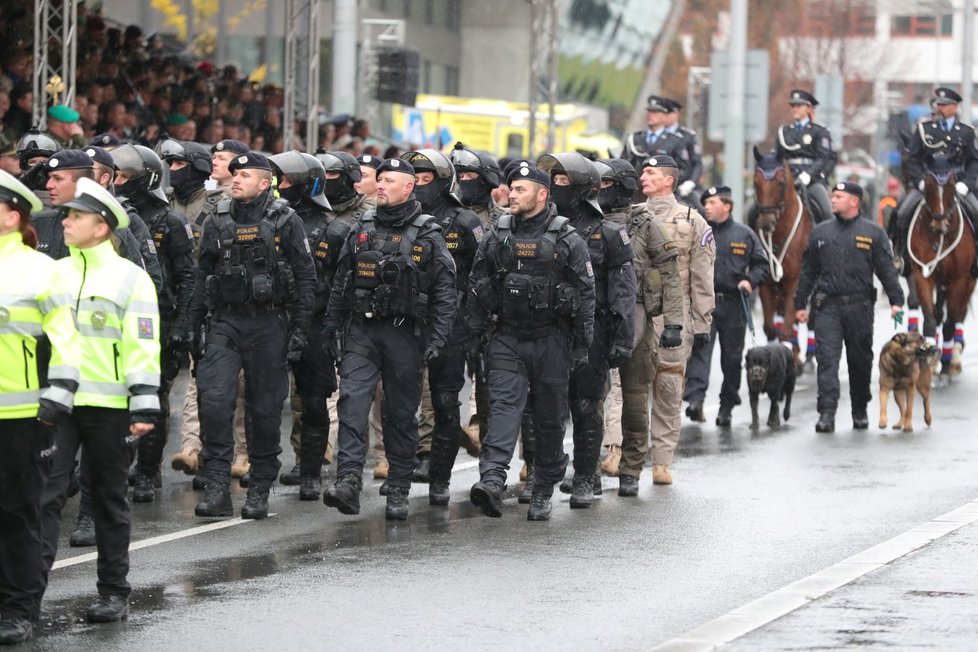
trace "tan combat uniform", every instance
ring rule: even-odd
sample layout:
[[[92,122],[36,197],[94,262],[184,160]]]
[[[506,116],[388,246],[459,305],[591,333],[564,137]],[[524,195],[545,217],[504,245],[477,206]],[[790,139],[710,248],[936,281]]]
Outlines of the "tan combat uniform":
[[[711,228],[698,212],[678,203],[673,195],[648,199],[647,206],[655,221],[663,226],[672,238],[679,255],[677,260],[683,297],[683,344],[678,348],[659,350],[653,389],[652,430],[653,452],[653,465],[668,465],[672,463],[680,432],[682,399],[685,381],[685,366],[691,352],[694,334],[710,334],[715,301],[714,288],[714,270],[715,248]],[[654,337],[657,343],[666,323],[661,316],[653,320]]]

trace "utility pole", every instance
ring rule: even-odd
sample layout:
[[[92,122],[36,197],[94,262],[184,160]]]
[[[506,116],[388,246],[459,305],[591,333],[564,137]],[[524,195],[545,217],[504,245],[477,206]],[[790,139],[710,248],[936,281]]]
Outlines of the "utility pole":
[[[724,143],[725,182],[731,189],[734,206],[743,206],[744,196],[744,172],[745,136],[744,121],[747,39],[747,0],[731,0],[731,32],[729,44],[729,65],[727,118]]]
[[[345,113],[354,114],[356,110],[357,89],[357,35],[358,19],[357,14],[358,4],[357,0],[334,0],[333,35],[332,92],[332,115]]]
[[[972,87],[973,83],[974,43],[975,0],[964,0],[963,32],[962,53],[962,120],[966,123],[972,123],[972,108],[973,96]]]

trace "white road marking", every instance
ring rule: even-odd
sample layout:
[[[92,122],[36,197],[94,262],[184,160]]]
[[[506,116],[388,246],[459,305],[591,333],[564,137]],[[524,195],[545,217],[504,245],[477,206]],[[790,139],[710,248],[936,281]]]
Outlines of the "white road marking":
[[[817,573],[789,584],[674,638],[651,648],[655,652],[696,652],[714,650],[747,634],[869,573],[887,565],[903,556],[932,542],[959,528],[978,520],[978,498],[960,507],[846,559]]]

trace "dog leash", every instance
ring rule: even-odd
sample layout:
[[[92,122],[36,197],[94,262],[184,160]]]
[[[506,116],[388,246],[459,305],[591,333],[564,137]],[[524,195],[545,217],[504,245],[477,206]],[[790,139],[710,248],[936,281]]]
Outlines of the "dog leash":
[[[751,336],[751,340],[752,348],[756,346],[756,333],[751,311],[747,299],[747,294],[743,288],[738,288],[741,304],[745,315],[745,319]]]

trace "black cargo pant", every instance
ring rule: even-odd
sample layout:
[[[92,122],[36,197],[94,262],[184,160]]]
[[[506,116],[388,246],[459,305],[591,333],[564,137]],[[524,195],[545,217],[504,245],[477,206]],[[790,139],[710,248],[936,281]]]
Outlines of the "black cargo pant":
[[[460,310],[457,314],[448,345],[441,351],[438,359],[428,366],[428,379],[434,416],[430,458],[430,479],[435,482],[448,482],[459,450],[459,440],[462,433],[460,419],[460,406],[459,395],[464,385],[465,377],[465,326],[464,311]]]
[[[89,481],[98,555],[97,566],[97,587],[100,595],[128,595],[131,589],[128,582],[130,531],[130,507],[127,499],[128,485],[128,471],[135,453],[135,444],[129,432],[129,410],[75,406],[70,420],[57,428],[55,437],[56,447],[49,478],[42,493],[41,504],[43,551],[42,564],[43,568],[36,598],[38,606],[47,585],[47,578],[56,556],[59,538],[61,513],[66,501],[66,492],[70,476],[74,469],[76,454],[81,446],[81,470]]]
[[[519,339],[514,331],[503,329],[489,340],[486,357],[490,406],[488,428],[480,461],[480,475],[484,482],[505,485],[510,461],[514,453],[524,411],[529,396],[534,445],[535,482],[532,490],[534,494],[550,496],[556,483],[563,479],[569,457],[563,451],[564,424],[567,418],[570,365],[570,335],[555,328],[550,334],[534,339]]]
[[[378,379],[383,382],[381,413],[385,452],[389,464],[388,485],[394,488],[409,488],[417,461],[418,438],[417,413],[422,395],[422,340],[412,320],[354,316],[347,333],[340,368],[340,383],[337,410],[339,422],[338,437],[337,478],[349,475],[361,478],[368,448],[368,421]]]
[[[138,439],[136,468],[137,473],[154,478],[159,471],[167,439],[170,411],[169,392],[181,365],[180,356],[186,358],[188,354],[186,350],[175,349],[167,344],[170,332],[170,324],[165,320],[161,325],[160,340],[164,345],[161,351],[161,368],[163,372],[158,393],[161,410],[159,420],[153,430]],[[83,495],[87,488],[87,478],[80,484]]]
[[[870,387],[873,359],[873,326],[874,320],[873,301],[868,299],[848,304],[833,302],[830,297],[818,310],[814,318],[814,326],[818,336],[818,346],[816,350],[817,372],[817,408],[819,412],[836,412],[840,394],[839,367],[843,344],[846,350],[852,410],[865,409],[872,396]]]
[[[742,362],[747,322],[739,291],[730,293],[719,293],[712,323],[710,343],[706,346],[693,350],[686,368],[686,384],[684,400],[688,402],[700,402],[704,401],[709,384],[712,356],[715,344],[719,338],[721,368],[723,376],[720,392],[720,401],[721,407],[731,408],[740,402],[739,395],[742,373]]]
[[[297,453],[302,477],[319,478],[328,442],[330,423],[327,399],[337,390],[337,379],[333,357],[325,351],[322,327],[325,316],[321,313],[313,317],[306,349],[300,361],[291,364],[300,409],[293,410],[294,426],[299,431],[299,449]]]
[[[52,428],[41,424],[34,417],[19,419],[0,419],[0,441],[2,445],[0,456],[0,613],[4,619],[34,619],[39,612],[41,592],[40,578],[43,576],[40,503],[43,486],[50,469],[54,432]]]
[[[219,312],[212,318],[207,332],[205,354],[198,364],[197,378],[198,400],[206,479],[226,486],[230,484],[230,469],[234,454],[234,415],[238,392],[240,371],[244,372],[246,398],[245,402],[251,484],[257,487],[269,487],[277,477],[280,467],[281,414],[289,389],[287,357],[288,321],[284,311],[280,310],[263,315],[248,315]]]
[[[596,472],[598,458],[603,437],[605,402],[610,386],[609,366],[607,356],[610,347],[608,325],[609,319],[595,318],[594,334],[588,357],[588,364],[570,373],[569,386],[569,396],[570,412],[573,425],[573,464],[575,475],[590,477]]]

